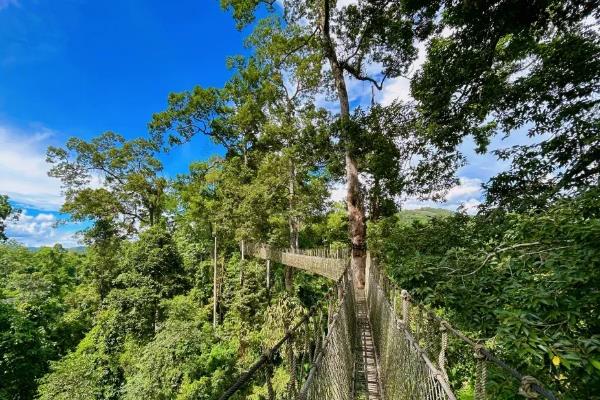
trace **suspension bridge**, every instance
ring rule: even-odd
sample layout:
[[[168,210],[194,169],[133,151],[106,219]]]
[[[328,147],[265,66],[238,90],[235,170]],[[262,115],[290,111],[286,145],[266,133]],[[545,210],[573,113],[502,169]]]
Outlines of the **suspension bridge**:
[[[334,283],[325,297],[305,314],[295,325],[288,328],[285,335],[245,372],[236,381],[219,399],[239,399],[241,390],[253,384],[265,389],[263,394],[253,397],[270,400],[280,399],[319,400],[454,400],[462,398],[456,395],[464,384],[465,374],[449,374],[449,350],[458,355],[462,366],[467,370],[474,400],[489,399],[489,389],[501,387],[502,398],[557,399],[533,377],[521,374],[480,343],[470,338],[423,305],[412,300],[408,292],[398,287],[379,269],[376,261],[367,253],[365,286],[357,284],[349,264],[348,252],[324,250],[277,250],[264,245],[243,245],[245,254],[267,261],[267,266],[272,261],[331,279]],[[277,368],[285,370],[288,376],[283,393],[275,391],[273,380]]]

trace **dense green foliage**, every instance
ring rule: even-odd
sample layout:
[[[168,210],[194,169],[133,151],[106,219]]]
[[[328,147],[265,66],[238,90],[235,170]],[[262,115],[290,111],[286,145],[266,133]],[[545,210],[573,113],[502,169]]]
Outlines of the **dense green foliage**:
[[[518,369],[541,379],[566,399],[597,399],[600,383],[600,294],[597,290],[600,282],[600,193],[595,188],[576,198],[561,200],[544,213],[497,213],[475,216],[459,214],[406,224],[394,217],[381,221],[370,229],[372,248],[380,257],[388,272],[404,287],[410,290],[417,299],[443,311],[446,317],[459,328],[470,333],[472,337],[487,338],[486,343]]]
[[[266,289],[264,265],[253,261],[241,261],[238,255],[219,265],[223,272],[219,307],[220,321],[216,329],[212,326],[211,263],[182,257],[187,246],[184,240],[178,243],[164,227],[157,226],[143,232],[137,241],[123,244],[117,252],[118,272],[106,296],[102,300],[94,282],[97,277],[89,272],[97,255],[90,249],[83,254],[67,251],[59,247],[31,251],[12,243],[0,246],[0,264],[2,271],[0,306],[1,399],[32,399],[37,391],[40,399],[137,399],[145,397],[155,399],[217,399],[237,375],[259,357],[263,348],[278,339],[283,325],[265,328],[266,318],[278,312],[264,312],[270,304],[277,304],[289,296],[284,290],[283,269],[274,268],[271,291]],[[319,299],[328,285],[319,279],[303,277],[296,280],[296,315]]]
[[[48,369],[48,362],[62,357],[75,347],[92,324],[93,314],[98,302],[97,295],[81,281],[83,256],[67,251],[58,246],[33,252],[12,243],[0,245],[0,355],[0,399],[23,399],[32,398],[36,391],[36,379],[40,379]]]
[[[151,116],[148,136],[130,140],[110,131],[89,140],[71,138],[64,146],[48,148],[49,175],[61,181],[66,199],[61,211],[87,226],[82,235],[85,251],[78,253],[57,247],[30,250],[4,239],[7,222],[19,215],[6,196],[0,195],[0,374],[0,400],[57,399],[215,399],[325,293],[330,283],[274,264],[267,288],[264,264],[241,256],[240,244],[250,240],[288,249],[320,247],[345,248],[352,242],[352,266],[360,273],[368,224],[368,244],[392,278],[426,304],[520,370],[537,378],[565,399],[600,399],[600,225],[598,92],[600,80],[600,42],[597,28],[599,6],[594,0],[488,1],[358,1],[338,7],[335,0],[285,0],[283,13],[273,0],[220,0],[224,9],[231,12],[240,29],[251,24],[247,55],[228,58],[231,78],[220,88],[198,86],[169,96],[165,109]],[[509,166],[484,185],[484,203],[475,216],[436,209],[399,210],[406,197],[439,200],[457,181],[456,172],[466,161],[458,149],[465,138],[473,138],[479,152],[486,152],[497,135],[528,135],[525,144],[493,152]],[[420,45],[427,48],[424,63],[410,79],[413,102],[396,102],[352,108],[346,83],[357,79],[381,90],[387,79],[406,75]],[[191,163],[188,173],[166,179],[160,155],[202,133],[224,148],[225,155]],[[472,354],[464,355],[451,343],[452,377],[463,400],[472,395]],[[513,399],[517,394],[493,369],[489,388],[495,399]],[[284,356],[276,366],[273,388],[281,399],[290,381]],[[237,398],[264,399],[267,388],[254,382],[238,391]],[[345,204],[331,202],[331,189],[343,181],[347,188]],[[339,102],[338,112],[321,108],[322,99],[334,96]]]
[[[154,142],[139,138],[127,142],[122,136],[112,132],[106,132],[88,142],[74,137],[69,139],[64,148],[48,147],[47,160],[52,166],[48,174],[61,180],[66,198],[62,210],[69,213],[74,220],[83,221],[90,219],[95,221],[95,229],[88,231],[88,240],[106,240],[108,235],[126,235],[136,232],[139,225],[153,225],[158,222],[164,209],[164,191],[168,182],[158,174],[162,171],[162,165],[154,156],[158,147]],[[97,187],[98,181],[102,183],[101,187]]]
[[[600,72],[600,38],[597,27],[599,14],[597,0],[547,0],[528,2],[513,0],[490,1],[440,1],[406,2],[411,13],[427,24],[426,34],[429,38],[425,64],[412,81],[412,92],[429,127],[428,134],[436,144],[453,148],[469,135],[473,136],[480,151],[485,151],[496,133],[526,136],[531,139],[522,145],[495,150],[498,157],[512,162],[513,168],[499,174],[489,182],[487,201],[490,206],[524,211],[531,207],[543,207],[564,193],[574,193],[590,185],[597,185],[600,174],[600,145],[598,131]]]

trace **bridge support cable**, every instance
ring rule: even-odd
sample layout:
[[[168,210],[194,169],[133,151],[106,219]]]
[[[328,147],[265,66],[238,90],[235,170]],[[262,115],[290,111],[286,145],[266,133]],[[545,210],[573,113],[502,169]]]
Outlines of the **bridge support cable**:
[[[497,394],[499,385],[502,392],[510,397],[517,393],[527,398],[556,399],[554,395],[545,389],[532,377],[523,375],[506,364],[481,344],[470,339],[423,305],[413,302],[408,292],[397,287],[367,254],[366,288],[362,289],[355,286],[355,278],[348,262],[350,254],[325,250],[297,251],[277,251],[263,245],[246,245],[245,254],[280,263],[333,279],[335,283],[325,298],[314,307],[294,326],[222,395],[221,400],[225,400],[241,390],[255,389],[269,400],[277,398],[312,400],[395,399],[404,400],[457,400],[453,390],[462,388],[465,383],[471,384],[474,400],[487,400],[489,393]],[[276,369],[287,371],[289,378],[286,390],[276,393],[272,382],[273,374]],[[461,364],[459,375],[447,365],[449,359],[459,359]],[[515,378],[515,387],[511,387],[507,374]],[[467,350],[467,354],[458,352],[457,348]],[[475,376],[469,376],[467,371],[473,371]]]
[[[380,272],[376,261],[367,255],[367,302],[374,333],[375,346],[380,358],[381,374],[384,396],[389,399],[455,399],[452,389],[460,389],[464,381],[453,381],[453,377],[448,375],[447,352],[451,347],[454,359],[460,359],[463,364],[470,363],[475,376],[466,377],[472,381],[474,400],[487,400],[489,388],[508,394],[516,393],[527,398],[545,398],[549,400],[556,400],[555,396],[541,385],[535,378],[521,374],[496,356],[482,344],[471,339],[423,305],[413,301],[409,293],[395,285],[385,274]]]

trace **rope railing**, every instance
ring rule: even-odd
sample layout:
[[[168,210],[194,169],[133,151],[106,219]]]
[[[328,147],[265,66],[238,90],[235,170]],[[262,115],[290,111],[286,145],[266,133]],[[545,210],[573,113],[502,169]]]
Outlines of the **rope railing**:
[[[221,395],[220,400],[226,400],[243,390],[250,390],[251,385],[255,391],[265,394],[264,398],[269,400],[282,399],[315,399],[350,400],[353,373],[354,313],[354,296],[352,272],[350,268],[345,268],[325,297],[314,306],[273,346],[266,351],[248,370],[241,374],[232,386]],[[272,382],[277,369],[284,370],[288,377],[286,387],[278,393]]]
[[[456,400],[442,368],[438,368],[430,359],[409,327],[408,319],[400,320],[396,311],[395,304],[389,301],[388,293],[384,287],[387,282],[370,261],[368,256],[367,290],[367,299],[369,318],[371,322],[375,347],[379,357],[381,384],[384,398],[389,399],[410,400],[414,399],[435,400]]]
[[[393,283],[386,274],[380,272],[376,262],[367,256],[367,283],[369,311],[377,349],[380,354],[381,376],[386,398],[403,399],[421,398],[426,399],[453,399],[452,390],[460,390],[464,382],[458,381],[448,374],[448,365],[449,353],[461,363],[464,368],[471,370],[474,400],[484,400],[490,398],[512,398],[518,395],[528,398],[545,398],[551,400],[556,400],[555,396],[541,385],[534,377],[524,375],[508,365],[480,343],[469,338],[446,321],[422,305],[412,300],[410,294]],[[411,383],[406,383],[406,368],[398,368],[399,365],[410,365]],[[421,359],[419,368],[414,367],[417,353]],[[505,379],[507,375],[514,379],[515,387],[511,387],[510,380]],[[464,353],[465,346],[471,354],[470,358]],[[446,391],[433,390],[436,385]],[[424,364],[429,368],[422,371]],[[490,397],[490,387],[494,391]],[[415,397],[411,393],[419,393]]]
[[[299,400],[319,400],[323,399],[332,400],[350,400],[353,396],[352,392],[354,372],[354,351],[356,338],[355,329],[356,325],[355,314],[355,298],[352,269],[348,267],[342,277],[343,299],[339,304],[337,311],[332,317],[332,321],[329,325],[328,333],[314,362],[298,396]]]
[[[254,257],[271,261],[289,266],[306,271],[310,273],[326,277],[335,281],[341,276],[345,269],[349,257],[349,253],[347,249],[331,249],[327,248],[319,249],[302,250],[296,249],[276,249],[264,244],[246,243],[244,246],[245,253]]]

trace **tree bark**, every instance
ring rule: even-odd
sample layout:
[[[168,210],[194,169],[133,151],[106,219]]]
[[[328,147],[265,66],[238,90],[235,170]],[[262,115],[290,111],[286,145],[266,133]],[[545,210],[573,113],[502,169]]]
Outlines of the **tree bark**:
[[[377,177],[374,179],[374,183],[371,192],[369,207],[369,221],[377,221],[380,219],[382,210],[381,211],[382,203],[381,197],[382,197],[381,191],[381,187],[379,179]]]
[[[359,287],[364,287],[366,262],[365,255],[366,232],[365,215],[361,197],[357,162],[353,154],[353,140],[350,136],[350,110],[348,94],[344,76],[344,71],[337,57],[333,41],[330,34],[330,0],[322,0],[320,14],[320,26],[325,56],[329,62],[334,80],[340,107],[341,134],[346,143],[345,154],[347,189],[346,200],[349,224],[349,234],[352,247],[351,259],[351,265],[354,271],[356,280]]]

